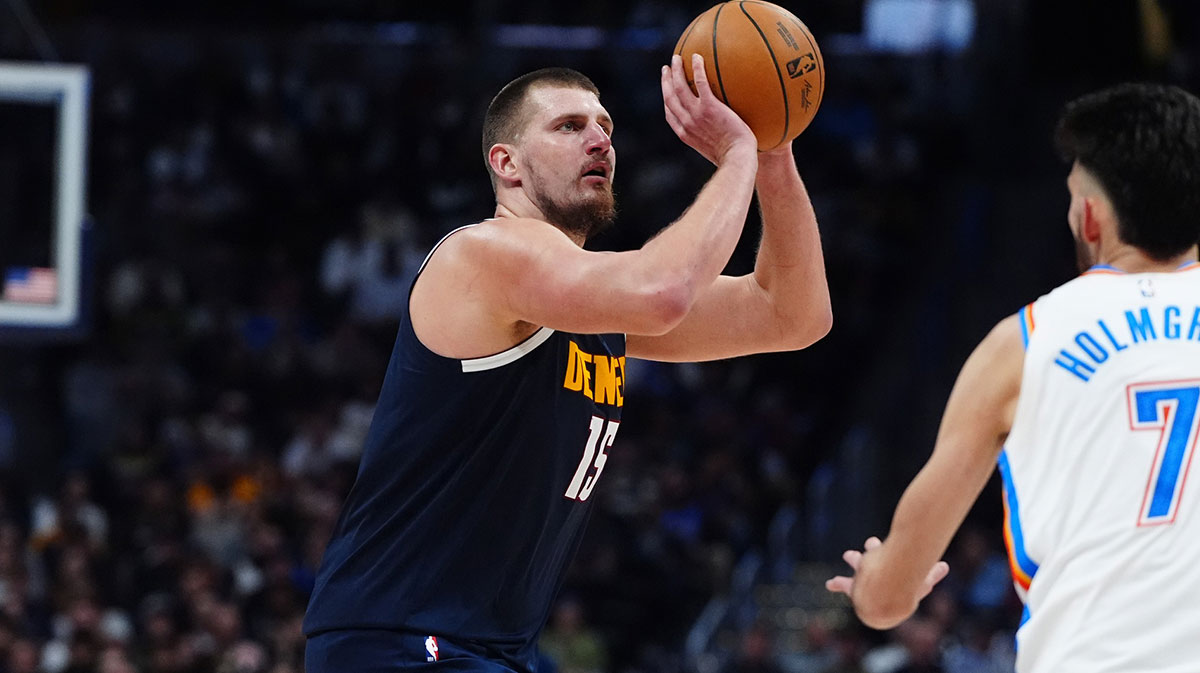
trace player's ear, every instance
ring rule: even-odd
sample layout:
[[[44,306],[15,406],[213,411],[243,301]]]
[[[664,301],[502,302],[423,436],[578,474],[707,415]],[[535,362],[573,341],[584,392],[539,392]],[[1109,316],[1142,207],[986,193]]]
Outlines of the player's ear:
[[[1081,240],[1090,243],[1094,243],[1098,241],[1101,233],[1101,229],[1099,217],[1098,205],[1092,198],[1086,197],[1083,202],[1084,207],[1080,233]]]
[[[491,147],[488,153],[488,162],[493,172],[499,180],[509,183],[520,183],[519,169],[516,164],[512,146],[504,143],[497,143]]]

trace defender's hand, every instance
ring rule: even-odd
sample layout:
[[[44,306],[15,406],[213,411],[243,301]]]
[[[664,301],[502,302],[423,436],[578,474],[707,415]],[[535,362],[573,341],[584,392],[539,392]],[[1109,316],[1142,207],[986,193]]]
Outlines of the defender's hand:
[[[929,594],[934,586],[947,576],[950,566],[944,561],[937,561],[926,576],[917,599],[920,600]],[[853,597],[855,577],[851,576],[836,576],[827,580],[825,584],[828,591],[836,593],[843,593],[849,596]],[[843,558],[856,574],[859,570],[864,553],[854,549],[843,552]],[[868,552],[877,548],[882,544],[878,537],[872,536],[865,541],[864,551]]]
[[[661,79],[666,119],[679,138],[714,164],[720,165],[731,152],[757,151],[757,141],[753,133],[743,120],[713,94],[707,79],[702,58],[699,54],[692,54],[693,79],[697,93],[693,93],[685,77],[683,59],[678,55],[672,56],[671,65],[662,67]]]

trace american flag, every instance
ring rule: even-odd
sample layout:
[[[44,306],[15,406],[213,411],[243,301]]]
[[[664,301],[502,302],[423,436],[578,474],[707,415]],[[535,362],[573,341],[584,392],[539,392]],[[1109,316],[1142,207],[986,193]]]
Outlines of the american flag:
[[[57,300],[58,288],[57,272],[54,268],[36,267],[11,267],[5,270],[3,290],[3,300],[24,303],[52,304]]]

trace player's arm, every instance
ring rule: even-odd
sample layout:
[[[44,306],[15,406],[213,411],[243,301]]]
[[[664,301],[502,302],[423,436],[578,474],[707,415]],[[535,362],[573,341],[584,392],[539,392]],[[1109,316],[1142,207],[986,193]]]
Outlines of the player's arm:
[[[478,277],[462,284],[487,295],[500,320],[526,322],[577,333],[623,332],[637,334],[659,334],[672,328],[686,315],[702,289],[711,284],[732,253],[747,215],[755,172],[754,145],[730,150],[691,207],[675,222],[638,250],[613,253],[583,250],[555,226],[536,220],[503,217],[455,236],[461,238],[443,260]]]
[[[753,273],[741,277],[720,276],[699,295],[688,314],[677,327],[662,335],[629,334],[627,349],[629,356],[666,361],[701,361],[761,352],[792,350],[806,347],[825,335],[832,325],[832,313],[816,216],[806,190],[796,168],[790,142],[783,147],[760,154],[756,184],[763,231]]]
[[[906,490],[898,504],[888,536],[881,544],[874,538],[867,543],[865,553],[852,550],[843,555],[856,573],[851,577],[837,577],[827,581],[827,588],[849,594],[860,620],[876,629],[892,628],[913,614],[921,600],[946,573],[945,564],[938,562],[990,476],[1011,426],[1020,387],[1024,354],[1019,324],[1015,315],[998,324],[967,360],[950,395],[931,457]]]
[[[682,216],[638,250],[618,253],[599,253],[582,250],[561,231],[543,221],[504,217],[454,235],[427,271],[438,276],[438,283],[426,283],[425,294],[440,288],[447,296],[414,298],[446,312],[468,303],[485,307],[496,324],[528,323],[581,333],[620,332],[660,335],[683,319],[703,289],[708,287],[727,263],[740,236],[753,193],[758,164],[756,141],[748,126],[710,91],[700,56],[695,56],[691,65],[699,94],[693,94],[684,75],[682,60],[677,57],[660,74],[666,119],[682,140],[715,163],[717,169]]]

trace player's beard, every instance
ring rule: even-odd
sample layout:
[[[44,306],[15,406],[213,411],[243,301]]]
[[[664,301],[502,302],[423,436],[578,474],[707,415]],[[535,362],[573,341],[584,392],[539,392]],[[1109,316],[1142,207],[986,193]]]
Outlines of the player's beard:
[[[549,222],[569,233],[583,236],[585,240],[609,227],[615,219],[617,211],[615,197],[611,189],[594,188],[585,184],[584,189],[594,189],[596,193],[581,199],[556,199],[541,189],[534,189],[532,196],[534,202]]]

